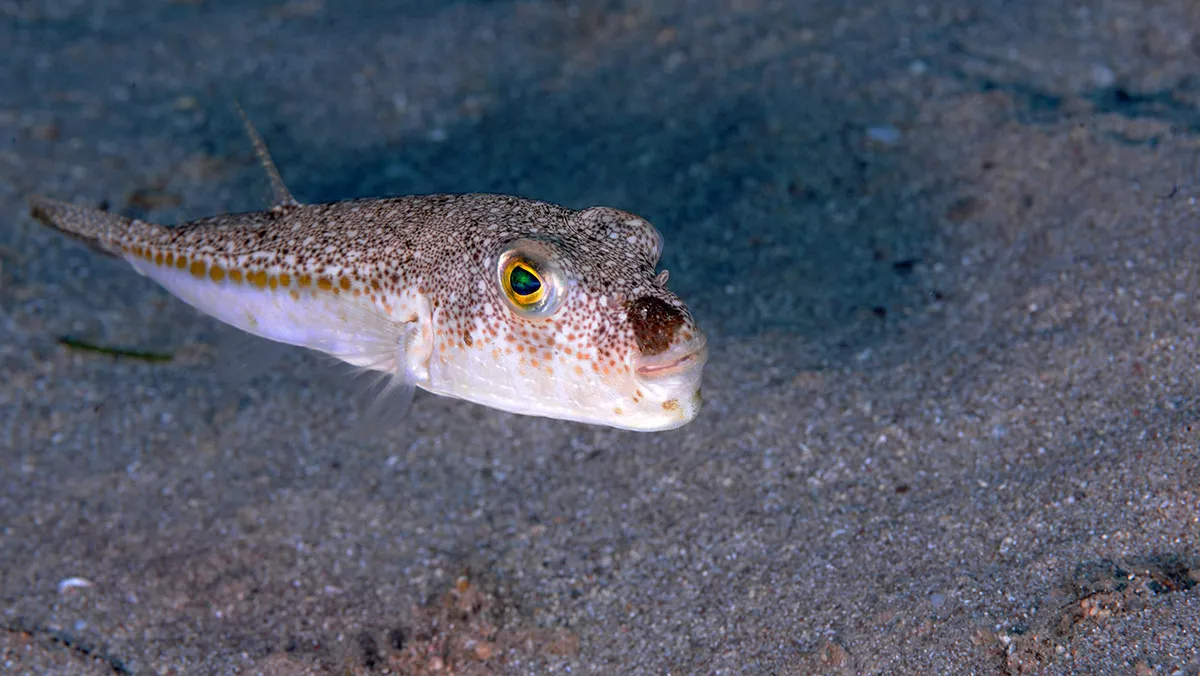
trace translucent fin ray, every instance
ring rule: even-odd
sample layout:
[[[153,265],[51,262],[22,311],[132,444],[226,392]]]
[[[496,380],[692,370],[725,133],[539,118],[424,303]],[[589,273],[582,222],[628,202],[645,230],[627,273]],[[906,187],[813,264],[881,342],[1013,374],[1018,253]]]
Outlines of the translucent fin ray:
[[[242,386],[273,369],[280,363],[290,346],[263,338],[222,323],[220,332],[212,343],[217,355],[217,364],[216,371],[221,380],[234,386]]]
[[[235,102],[235,106],[243,122],[245,130],[251,141],[258,159],[268,177],[271,186],[273,207],[287,207],[296,206],[300,204],[292,195],[284,183],[263,139],[240,104]]]
[[[370,441],[390,433],[403,422],[410,408],[417,388],[413,377],[409,372],[409,349],[419,329],[416,321],[398,322],[362,305],[354,305],[344,309],[343,319],[347,328],[354,336],[354,350],[337,349],[331,345],[313,345],[317,350],[353,369],[350,378],[354,382],[351,388],[351,399],[358,412],[357,418],[348,431],[351,440],[361,442]]]

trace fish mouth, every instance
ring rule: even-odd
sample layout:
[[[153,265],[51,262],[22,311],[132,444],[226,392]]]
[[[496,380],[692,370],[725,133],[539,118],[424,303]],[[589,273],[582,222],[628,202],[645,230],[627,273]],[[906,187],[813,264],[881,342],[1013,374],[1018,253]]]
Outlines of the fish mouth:
[[[671,376],[695,371],[699,369],[706,363],[708,354],[705,338],[701,335],[697,338],[682,344],[676,345],[657,355],[640,357],[637,361],[636,369],[639,376],[646,379],[657,380]]]

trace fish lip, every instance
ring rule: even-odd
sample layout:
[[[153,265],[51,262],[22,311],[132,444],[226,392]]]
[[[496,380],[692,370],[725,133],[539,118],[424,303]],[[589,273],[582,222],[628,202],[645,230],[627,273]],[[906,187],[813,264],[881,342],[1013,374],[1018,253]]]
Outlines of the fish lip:
[[[640,357],[637,361],[636,371],[640,377],[648,379],[658,379],[700,368],[706,363],[708,352],[705,337],[701,337],[682,345],[674,347],[661,354],[648,357]]]

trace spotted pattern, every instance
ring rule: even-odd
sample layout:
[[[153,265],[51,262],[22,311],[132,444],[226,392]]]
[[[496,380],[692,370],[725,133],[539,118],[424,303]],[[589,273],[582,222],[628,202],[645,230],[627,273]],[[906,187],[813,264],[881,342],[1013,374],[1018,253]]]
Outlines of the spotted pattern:
[[[483,358],[505,366],[491,376],[495,387],[519,397],[517,386],[495,381],[514,368],[524,383],[533,378],[570,380],[580,392],[592,383],[631,380],[637,355],[656,354],[701,335],[689,311],[655,271],[663,243],[658,232],[642,218],[605,206],[576,211],[548,203],[488,193],[365,199],[318,205],[286,205],[262,212],[220,215],[166,228],[80,210],[73,220],[61,210],[80,208],[48,202],[34,205],[35,216],[111,252],[145,264],[184,271],[199,282],[287,295],[294,299],[336,296],[371,306],[390,316],[399,300],[416,294],[428,301],[434,361],[446,365],[445,378],[454,378],[452,366]],[[561,270],[568,297],[559,311],[545,318],[520,317],[507,306],[496,270],[498,256],[519,240],[532,240],[548,250]],[[630,386],[627,400],[603,416],[620,418],[629,409],[648,404],[645,388]],[[674,392],[651,403],[660,411],[679,412],[678,397],[690,402],[699,392]],[[456,391],[452,383],[429,389],[470,399],[477,382]],[[590,420],[598,416],[551,413],[556,416]]]

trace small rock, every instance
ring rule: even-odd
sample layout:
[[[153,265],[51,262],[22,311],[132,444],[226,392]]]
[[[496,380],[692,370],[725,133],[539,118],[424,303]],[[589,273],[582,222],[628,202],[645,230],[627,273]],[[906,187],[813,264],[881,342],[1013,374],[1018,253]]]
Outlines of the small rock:
[[[889,125],[869,127],[866,131],[867,137],[872,141],[879,144],[889,146],[893,146],[899,143],[902,138],[902,132],[896,127]]]
[[[1106,88],[1112,86],[1116,80],[1116,75],[1109,67],[1099,64],[1092,67],[1090,74],[1090,80],[1095,87]]]
[[[57,586],[58,592],[61,594],[65,593],[72,589],[81,588],[88,588],[93,586],[93,582],[81,577],[69,577],[59,581]]]

